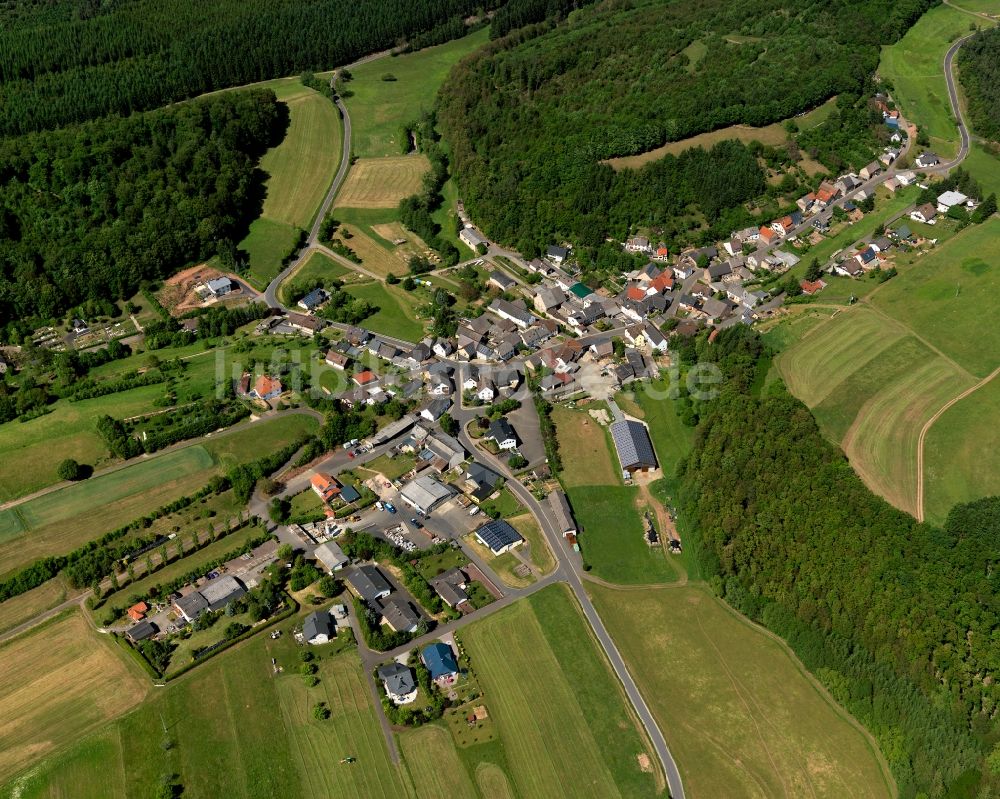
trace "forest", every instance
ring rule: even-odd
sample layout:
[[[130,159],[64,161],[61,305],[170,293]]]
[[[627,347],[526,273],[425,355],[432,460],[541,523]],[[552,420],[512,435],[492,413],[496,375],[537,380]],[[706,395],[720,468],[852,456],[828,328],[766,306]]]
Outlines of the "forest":
[[[340,0],[220,0],[208,4],[184,0],[135,0],[128,2],[53,0],[48,3],[0,5],[0,135],[12,135],[105,116],[156,108],[210,91],[308,71],[319,71],[344,65],[364,55],[404,44],[424,46],[460,36],[467,30],[461,20],[499,3],[480,0],[381,0],[377,3]]]
[[[651,197],[624,196],[619,203],[597,202],[609,185],[637,180],[601,164],[602,159],[645,152],[667,142],[738,123],[760,126],[792,117],[839,93],[859,96],[878,63],[880,46],[898,39],[935,0],[874,0],[864,3],[831,3],[809,0],[790,13],[784,0],[705,1],[697,4],[653,0],[585,5],[557,24],[551,18],[509,31],[457,66],[441,91],[439,116],[467,208],[489,237],[531,254],[554,239],[625,237],[629,224],[673,210],[681,201],[651,205]],[[758,178],[736,165],[730,192],[706,207],[694,206],[709,215],[746,194]],[[523,19],[537,18],[531,10],[545,4],[524,3]]]
[[[249,221],[257,215],[262,198],[262,175],[257,165],[265,150],[281,139],[287,126],[287,108],[269,91],[259,90],[218,96],[126,118],[112,117],[0,141],[0,288],[0,321],[31,317],[52,318],[88,299],[122,300],[136,294],[142,282],[165,277],[187,263],[212,257],[222,241],[239,240]]]
[[[717,398],[700,404],[694,450],[679,467],[682,512],[690,544],[714,588],[734,607],[784,637],[815,676],[873,733],[891,766],[903,797],[918,795],[964,797],[994,795],[1000,783],[1000,753],[994,716],[1000,696],[995,680],[1000,664],[996,634],[1000,621],[1000,603],[996,589],[1000,503],[998,496],[955,507],[942,528],[919,523],[872,493],[855,473],[841,451],[823,438],[809,410],[776,382],[760,390],[770,360],[755,332],[748,329],[729,328],[710,345],[704,337],[696,344],[696,359],[718,363],[725,378]]]
[[[978,33],[963,45],[958,52],[958,62],[960,79],[968,101],[968,108],[974,130],[983,137],[995,141],[1000,141],[1000,29],[992,28]]]

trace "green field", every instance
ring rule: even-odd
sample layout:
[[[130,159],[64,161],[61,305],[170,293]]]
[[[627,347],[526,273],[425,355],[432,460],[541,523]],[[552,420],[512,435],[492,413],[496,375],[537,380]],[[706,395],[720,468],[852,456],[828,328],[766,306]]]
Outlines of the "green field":
[[[479,795],[459,757],[451,734],[440,726],[432,725],[399,735],[399,742],[408,773],[419,796],[434,797],[448,797],[452,799],[475,799]]]
[[[633,403],[637,405],[640,412],[636,415],[647,423],[657,457],[665,475],[673,475],[680,460],[690,452],[693,443],[694,429],[685,425],[676,414],[674,402],[665,396],[668,386],[665,380],[659,380],[647,385],[642,383],[637,392],[630,395]]]
[[[319,427],[319,420],[312,416],[298,413],[292,414],[285,413],[277,418],[254,422],[246,429],[236,433],[207,440],[203,445],[217,463],[224,468],[261,457],[269,452],[287,445],[299,435],[307,433],[315,433]]]
[[[893,82],[893,96],[908,121],[914,123],[931,137],[932,149],[944,156],[955,156],[958,148],[958,134],[955,121],[951,111],[943,68],[943,59],[952,42],[960,36],[968,33],[970,24],[976,20],[968,14],[947,5],[939,5],[926,12],[904,37],[894,44],[883,48],[879,72]],[[979,24],[987,25],[983,19]]]
[[[0,603],[0,633],[4,632],[17,626],[58,605],[66,599],[67,593],[66,587],[60,578],[56,577],[25,593]]]
[[[281,270],[282,261],[294,246],[300,235],[300,230],[288,224],[261,217],[251,223],[248,234],[239,245],[240,249],[245,250],[249,256],[249,272],[246,277],[256,289],[263,290],[267,285]]]
[[[264,218],[305,229],[309,227],[338,168],[342,154],[342,135],[340,118],[336,107],[330,100],[311,89],[299,85],[299,90],[281,98],[289,108],[290,124],[283,141],[263,155],[260,167],[269,177],[266,183],[266,196],[262,212]]]
[[[453,65],[464,56],[488,41],[488,30],[482,30],[467,37],[438,46],[392,58],[381,58],[358,66],[352,70],[353,79],[343,87],[353,93],[345,100],[352,122],[352,151],[357,157],[392,156],[401,154],[400,127],[419,118],[422,113],[432,109],[437,91]],[[385,75],[394,75],[395,81],[382,80]]]
[[[349,286],[346,290],[353,296],[364,299],[379,307],[379,311],[363,321],[363,325],[369,330],[413,342],[419,341],[425,334],[424,326],[416,317],[416,299],[398,286],[391,286],[378,282]]]
[[[995,379],[951,407],[930,428],[925,441],[925,517],[929,522],[941,524],[953,505],[1000,493],[1000,377]]]
[[[983,189],[984,197],[992,193],[1000,194],[1000,156],[988,152],[981,144],[973,142],[969,152],[962,166],[978,180]]]
[[[356,273],[337,262],[321,251],[313,251],[308,258],[287,280],[283,281],[278,291],[279,300],[287,304],[288,300],[284,292],[285,286],[289,283],[297,281],[305,282],[317,279],[326,280],[341,280]]]
[[[472,667],[482,686],[491,717],[496,721],[503,750],[512,768],[512,781],[521,796],[631,797],[656,796],[656,778],[640,770],[637,758],[641,753],[651,753],[628,708],[622,689],[597,647],[566,587],[552,586],[469,627],[461,637]]]
[[[552,417],[557,429],[560,456],[564,466],[560,481],[567,488],[580,485],[621,485],[621,474],[616,457],[610,450],[607,430],[585,411],[572,410],[558,404],[553,410]]]
[[[988,320],[995,320],[997,291],[1000,287],[1000,251],[995,245],[1000,237],[1000,218],[995,216],[982,224],[968,227],[884,286],[872,299],[874,305],[902,322],[975,376],[984,377],[1000,364],[1000,326]]]
[[[678,762],[688,795],[714,797],[805,796],[816,797],[893,797],[887,770],[867,735],[815,682],[781,642],[728,609],[702,586],[629,591],[587,586],[599,612],[606,623]]]

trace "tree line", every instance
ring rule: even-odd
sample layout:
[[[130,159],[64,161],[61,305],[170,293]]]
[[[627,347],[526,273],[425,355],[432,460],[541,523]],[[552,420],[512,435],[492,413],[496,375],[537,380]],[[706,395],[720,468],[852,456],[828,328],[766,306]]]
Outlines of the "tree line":
[[[968,108],[973,128],[983,137],[1000,142],[1000,29],[992,28],[978,33],[963,45],[958,52],[959,76],[967,97]]]
[[[733,606],[783,637],[818,679],[874,734],[905,797],[921,792],[934,796],[983,796],[1000,786],[1000,774],[982,766],[984,756],[996,742],[999,692],[995,680],[1000,664],[995,632],[1000,626],[1000,604],[995,586],[1000,515],[1000,497],[954,507],[943,527],[921,524],[872,493],[857,476],[841,451],[824,439],[810,411],[778,382],[759,390],[770,359],[755,332],[737,326],[721,332],[711,345],[704,336],[694,345],[697,359],[718,363],[726,378],[716,399],[697,403],[698,424],[693,452],[679,466],[681,507],[691,532],[686,542],[695,552],[706,579]]]

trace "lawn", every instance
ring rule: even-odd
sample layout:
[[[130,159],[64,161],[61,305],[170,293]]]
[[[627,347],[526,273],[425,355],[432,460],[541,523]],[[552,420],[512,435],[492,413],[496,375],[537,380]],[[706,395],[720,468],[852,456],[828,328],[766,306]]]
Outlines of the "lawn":
[[[529,548],[530,555],[529,559],[532,564],[543,575],[551,571],[555,566],[555,559],[534,517],[530,512],[509,519],[511,524],[524,538]]]
[[[425,334],[424,324],[417,320],[415,310],[416,303],[413,297],[397,286],[389,286],[377,281],[366,284],[351,286],[346,289],[351,295],[368,301],[379,307],[380,311],[362,321],[363,326],[375,332],[417,343]]]
[[[366,463],[363,468],[369,472],[382,474],[388,480],[395,480],[413,469],[417,460],[413,456],[405,455],[397,455],[391,458],[387,455],[382,455]]]
[[[1000,378],[995,378],[990,382],[954,405],[939,418],[930,429],[925,440],[925,516],[929,522],[941,524],[953,505],[1000,493]]]
[[[595,485],[571,487],[567,491],[574,515],[580,527],[579,543],[585,560],[595,576],[612,583],[621,584],[649,584],[675,581],[678,577],[662,548],[648,546],[643,537],[644,525],[636,504],[639,488],[632,486]]]
[[[250,224],[248,235],[239,244],[239,248],[246,251],[249,256],[249,272],[246,279],[256,288],[262,291],[281,270],[283,261],[289,254],[301,235],[300,229],[286,223],[260,217]]]
[[[470,777],[458,756],[451,734],[439,725],[430,725],[400,734],[399,741],[406,768],[418,795],[429,797],[448,797],[452,799],[475,799],[478,795]]]
[[[994,217],[980,225],[970,226],[905,270],[883,287],[872,299],[874,305],[899,320],[977,377],[984,377],[1000,364],[1000,325],[987,323],[995,315],[997,293],[1000,288],[1000,250],[994,245],[1000,236],[1000,218]]]
[[[278,290],[279,299],[284,303],[288,304],[288,300],[284,292],[285,286],[294,281],[304,282],[318,279],[326,281],[331,280],[341,280],[346,277],[357,274],[320,251],[313,251],[305,262],[282,283]]]
[[[933,149],[943,156],[954,156],[958,148],[958,134],[955,121],[951,111],[943,69],[943,61],[945,54],[955,39],[969,32],[970,23],[976,21],[970,15],[946,5],[940,5],[926,12],[901,40],[883,49],[878,73],[890,79],[894,85],[893,96],[906,118],[928,133]],[[981,27],[989,24],[984,20],[980,20]]]
[[[473,533],[469,533],[463,539],[466,545],[483,561],[490,567],[503,584],[511,588],[526,588],[538,580],[511,551],[498,556],[494,555],[490,549],[480,543],[475,537]],[[516,572],[519,568],[524,572],[523,576]]]
[[[375,60],[352,69],[353,78],[344,86],[352,94],[345,100],[352,122],[352,150],[357,157],[396,156],[402,154],[401,127],[419,118],[422,113],[432,110],[437,92],[451,68],[459,60],[488,41],[488,30],[481,30],[464,38],[409,54]],[[396,80],[382,80],[387,75],[393,76]]]
[[[148,691],[148,681],[136,667],[130,667],[114,649],[115,645],[110,639],[96,634],[78,612],[70,611],[0,646],[0,657],[4,664],[4,680],[0,682],[0,717],[4,720],[0,730],[0,780],[5,780],[38,758],[71,743],[137,704]]]
[[[7,631],[62,603],[66,598],[66,588],[60,578],[56,577],[25,593],[0,603],[0,633]]]
[[[262,218],[304,229],[309,227],[338,168],[342,154],[342,126],[336,106],[328,99],[311,89],[301,86],[298,91],[281,98],[289,108],[290,125],[282,142],[265,153],[259,167],[269,176],[266,183],[266,196],[262,211]]]
[[[253,460],[288,444],[300,435],[317,433],[320,423],[315,417],[298,413],[287,413],[277,418],[253,422],[249,427],[231,434],[210,439],[204,442],[203,447],[221,467],[228,468],[238,463]]]
[[[632,592],[588,586],[591,595],[668,742],[680,768],[686,791],[692,796],[740,796],[893,797],[888,772],[866,734],[811,678],[785,646],[726,607],[703,587],[693,586]]]
[[[556,425],[560,456],[564,466],[561,477],[564,486],[569,487],[583,485],[615,485],[621,483],[621,474],[614,456],[609,449],[607,430],[585,411],[574,410],[558,405],[553,408],[552,417]]]
[[[554,585],[469,627],[460,637],[483,689],[485,702],[496,725],[508,763],[517,764],[510,776],[521,796],[636,797],[657,795],[657,777],[640,771],[638,755],[652,754],[630,711],[621,688],[592,637],[567,588]]]
[[[163,385],[153,385],[111,395],[73,403],[66,400],[59,400],[46,415],[24,422],[11,421],[0,426],[0,460],[5,466],[0,472],[0,501],[7,501],[30,493],[57,482],[56,465],[67,457],[98,468],[112,462],[106,446],[96,430],[96,420],[104,414],[125,417],[153,409],[153,402],[164,395]]]
[[[324,510],[325,504],[311,488],[307,489],[291,497],[291,519],[309,519],[318,521],[325,518]]]
[[[431,166],[427,157],[420,154],[375,158],[361,158],[353,163],[347,177],[337,195],[336,202],[338,206],[367,209],[374,208],[396,209],[401,200],[421,191],[423,178]]]
[[[979,182],[983,189],[984,196],[994,193],[1000,194],[1000,157],[989,152],[979,143],[973,142],[965,161],[963,162],[962,167],[971,173]]]

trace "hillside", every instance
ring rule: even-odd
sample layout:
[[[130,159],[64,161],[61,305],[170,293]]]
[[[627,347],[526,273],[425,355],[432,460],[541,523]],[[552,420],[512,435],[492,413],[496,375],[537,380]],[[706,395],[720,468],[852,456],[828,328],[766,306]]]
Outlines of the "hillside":
[[[834,94],[859,95],[878,62],[880,45],[894,41],[932,4],[930,0],[852,4],[805,3],[792,14],[781,0],[755,0],[736,4],[713,0],[697,4],[640,0],[629,4],[604,2],[575,11],[562,24],[541,23],[511,32],[459,65],[442,91],[441,119],[454,155],[466,207],[490,236],[530,253],[554,236],[588,244],[625,233],[630,224],[667,223],[691,203],[697,203],[711,222],[759,189],[760,176],[746,170],[744,153],[734,147],[706,175],[728,178],[729,193],[720,195],[718,182],[690,194],[686,181],[650,172],[640,178],[599,164],[600,159],[641,153],[670,141],[734,124],[766,125],[818,106]],[[671,172],[668,158],[656,168]]]
[[[983,137],[1000,142],[1000,28],[980,32],[963,46],[958,57],[961,83],[968,99],[968,108],[973,128]]]

